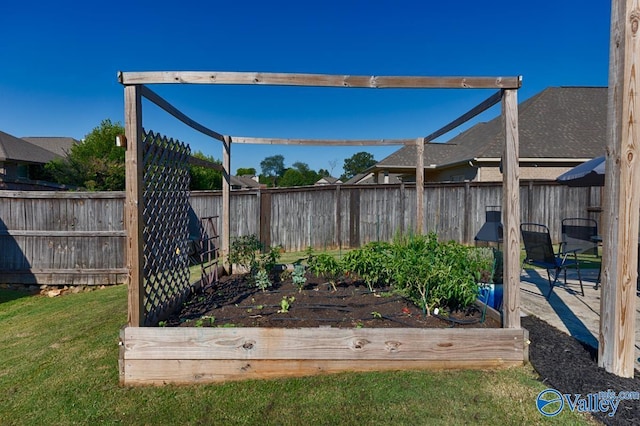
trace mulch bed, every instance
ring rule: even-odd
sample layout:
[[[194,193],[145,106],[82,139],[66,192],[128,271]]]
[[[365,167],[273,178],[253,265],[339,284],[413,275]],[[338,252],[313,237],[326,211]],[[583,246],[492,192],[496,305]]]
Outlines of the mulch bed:
[[[597,349],[582,343],[563,332],[535,317],[523,317],[521,326],[529,331],[530,347],[530,362],[538,373],[542,382],[564,394],[591,394],[603,391],[612,390],[618,393],[622,391],[640,391],[640,373],[636,369],[635,378],[623,378],[607,372],[598,366],[597,359]],[[605,424],[610,425],[640,425],[640,401],[634,400],[621,401],[614,418],[604,413],[595,413],[594,417]]]
[[[227,326],[250,327],[317,327],[321,326],[351,328],[355,327],[374,328],[401,327],[443,328],[448,327],[469,327],[500,328],[499,322],[489,318],[483,319],[482,311],[475,307],[460,311],[442,313],[426,317],[416,305],[388,289],[377,289],[372,293],[363,282],[349,280],[338,283],[335,291],[326,281],[308,274],[306,284],[301,292],[290,280],[276,283],[265,291],[249,285],[244,275],[223,276],[218,284],[196,295],[184,305],[182,310],[167,321],[166,326]],[[285,297],[288,303],[288,312],[283,312],[282,302]]]

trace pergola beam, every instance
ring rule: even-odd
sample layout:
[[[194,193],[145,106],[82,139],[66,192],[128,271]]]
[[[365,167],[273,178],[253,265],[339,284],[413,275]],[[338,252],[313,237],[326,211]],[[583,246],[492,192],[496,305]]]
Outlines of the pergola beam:
[[[415,139],[386,139],[364,140],[350,140],[346,139],[342,140],[312,139],[296,139],[274,138],[242,137],[238,136],[232,136],[233,144],[256,144],[279,145],[323,146],[370,146],[393,145],[411,145],[415,144]]]
[[[466,88],[487,89],[517,89],[521,87],[521,77],[472,77],[450,76],[437,77],[425,76],[360,76],[316,74],[241,72],[222,72],[165,71],[161,72],[118,72],[119,82],[124,85],[143,84],[212,84],[235,85],[269,85],[292,86],[338,87],[353,88],[441,88],[462,89]]]
[[[218,140],[224,143],[224,136],[198,123],[187,116],[150,89],[142,85],[140,87],[140,92],[142,96],[156,105],[168,113],[188,126],[199,132]]]
[[[451,122],[429,135],[424,138],[425,143],[430,142],[454,129],[468,121],[483,112],[500,102],[502,99],[502,91],[497,91],[497,92],[467,112]]]

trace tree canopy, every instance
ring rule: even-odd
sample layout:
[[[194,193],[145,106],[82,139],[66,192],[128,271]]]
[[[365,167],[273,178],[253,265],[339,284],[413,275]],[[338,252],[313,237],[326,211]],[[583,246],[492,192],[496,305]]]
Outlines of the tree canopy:
[[[119,123],[113,123],[108,119],[102,121],[100,125],[92,130],[81,143],[72,146],[66,158],[55,159],[46,164],[45,169],[55,182],[94,191],[104,191],[125,190],[125,150],[115,145],[116,136],[124,133],[124,127]]]
[[[360,173],[364,172],[364,171],[377,163],[372,154],[365,152],[358,152],[351,157],[344,160],[344,173],[341,177],[341,180],[345,181]]]
[[[257,172],[255,168],[251,167],[249,168],[238,168],[236,172],[236,175],[239,176],[244,176],[246,175],[253,176],[257,175]]]
[[[281,155],[273,155],[275,156],[266,157],[260,164],[262,175],[270,180],[272,186],[276,186],[277,178],[282,177],[285,171],[284,161],[284,157]]]
[[[190,184],[190,190],[218,190],[222,188],[222,173],[217,170],[204,167],[190,165],[190,172],[191,177]],[[197,158],[215,163],[221,164],[221,161],[216,159],[212,156],[208,156],[199,151],[192,155]]]
[[[294,163],[292,168],[287,169],[278,184],[282,187],[298,186],[313,185],[322,177],[322,175],[310,169],[307,163],[299,162]]]

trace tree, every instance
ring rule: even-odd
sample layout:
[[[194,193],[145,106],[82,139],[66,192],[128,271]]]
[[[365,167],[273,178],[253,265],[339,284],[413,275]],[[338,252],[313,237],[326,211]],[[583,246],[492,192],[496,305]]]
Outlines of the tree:
[[[266,157],[260,164],[263,176],[270,178],[272,186],[276,186],[277,180],[278,177],[282,177],[285,171],[284,162],[284,157],[281,155],[276,155],[274,156]]]
[[[307,163],[299,162],[294,163],[292,168],[286,170],[283,176],[278,183],[278,186],[283,187],[313,185],[322,177],[322,175],[310,169]]]
[[[303,176],[299,170],[292,168],[288,168],[278,182],[278,186],[283,187],[301,186],[305,185],[305,181]]]
[[[364,172],[364,171],[377,163],[372,154],[365,152],[358,152],[351,157],[344,160],[344,173],[341,177],[341,180],[345,181],[360,173]]]
[[[191,181],[190,179],[190,190],[218,190],[222,188],[222,174],[219,170],[198,166],[191,165],[190,168]],[[221,164],[221,161],[216,159],[212,156],[208,156],[199,151],[192,155],[197,158],[218,164]]]
[[[55,159],[46,164],[45,169],[51,176],[53,180],[61,184],[69,185],[93,191],[104,191],[125,190],[125,150],[115,145],[116,136],[124,133],[124,129],[120,123],[112,123],[110,119],[105,119],[86,136],[82,143],[73,145],[66,158]]]
[[[236,172],[236,175],[239,176],[249,175],[250,176],[255,176],[257,173],[255,168],[251,167],[249,168],[238,168]]]

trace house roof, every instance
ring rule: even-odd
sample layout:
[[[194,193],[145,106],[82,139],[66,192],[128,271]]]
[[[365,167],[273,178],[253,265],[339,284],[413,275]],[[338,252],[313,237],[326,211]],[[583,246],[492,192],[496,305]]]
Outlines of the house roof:
[[[337,178],[330,176],[324,176],[317,181],[316,184],[322,183],[333,184],[342,183],[342,181],[338,178]]]
[[[230,177],[231,185],[242,188],[260,188],[260,183],[254,180],[252,176],[245,176],[247,175],[237,176],[231,175]]]
[[[48,150],[44,149],[39,146],[1,131],[0,132],[0,161],[11,161],[28,163],[43,164],[48,162],[57,157],[58,155]]]
[[[606,127],[608,102],[607,87],[550,87],[519,104],[519,154],[521,159],[579,159],[583,161],[603,154],[606,141]],[[424,154],[425,166],[443,167],[476,159],[501,158],[503,149],[504,137],[502,118],[499,116],[490,121],[477,124],[456,136],[446,143],[433,143],[425,145]],[[374,168],[408,168],[415,167],[416,146],[405,146],[378,163]]]
[[[22,137],[21,139],[45,149],[54,153],[62,157],[66,157],[70,151],[72,146],[81,142],[71,137]]]

